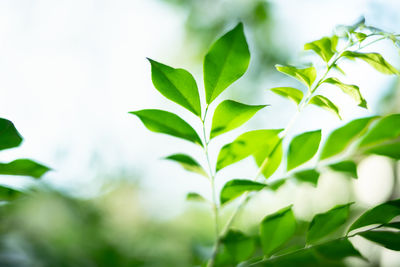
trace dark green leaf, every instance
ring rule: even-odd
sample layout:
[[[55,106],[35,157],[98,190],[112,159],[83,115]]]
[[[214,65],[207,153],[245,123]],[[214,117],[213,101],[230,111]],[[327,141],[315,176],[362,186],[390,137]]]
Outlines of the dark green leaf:
[[[342,119],[340,115],[338,107],[327,98],[325,96],[319,95],[314,95],[316,96],[312,97],[308,104],[312,104],[320,107],[331,112],[339,117],[340,121]]]
[[[342,83],[341,81],[336,78],[334,78],[333,77],[325,80],[322,82],[332,84],[338,87],[346,94],[353,98],[356,102],[358,106],[365,108],[367,108],[367,104],[365,100],[362,96],[360,92],[359,87],[355,85],[351,85]]]
[[[189,192],[186,196],[186,200],[191,201],[193,201],[206,202],[207,200],[199,194],[194,192]]]
[[[332,39],[327,37],[323,37],[325,38],[308,43],[304,45],[304,50],[312,50],[317,54],[326,62],[327,62],[331,59],[335,52],[335,50],[336,44],[332,44]]]
[[[260,228],[260,238],[263,251],[265,256],[270,256],[290,239],[291,239],[295,232],[297,223],[292,210],[291,205],[273,214],[266,216],[261,223]]]
[[[184,139],[202,145],[202,143],[198,135],[192,127],[182,119],[178,116],[172,113],[166,111],[153,109],[142,110],[129,113],[135,115],[136,115],[150,131],[167,134],[173,136]]]
[[[0,201],[12,201],[18,198],[24,194],[20,191],[10,188],[4,186],[0,186]]]
[[[247,191],[258,191],[264,188],[267,185],[249,180],[241,179],[235,179],[227,182],[222,189],[220,194],[220,198],[221,204],[223,204],[241,195],[242,194]]]
[[[208,177],[207,173],[206,172],[201,166],[198,162],[191,157],[185,154],[174,154],[165,158],[165,159],[174,161],[180,164],[185,170],[197,173],[206,177]]]
[[[187,71],[183,69],[176,69],[166,65],[160,63],[153,60],[149,59],[152,69],[152,80],[155,87],[159,92],[167,98],[184,107],[198,116],[201,116],[201,111],[200,100],[197,85],[192,75]]]
[[[304,84],[309,88],[311,87],[314,82],[316,78],[316,70],[314,67],[302,68],[297,68],[292,66],[288,66],[276,65],[276,69],[281,72],[296,79]]]
[[[363,60],[380,72],[384,74],[399,74],[399,71],[384,59],[381,54],[375,53],[363,53],[351,51],[345,51],[341,56],[346,57],[352,59],[357,58]]]
[[[315,186],[318,184],[318,180],[320,175],[321,174],[314,169],[308,169],[306,170],[300,171],[293,174],[296,180],[303,182],[308,182]]]
[[[303,133],[294,137],[291,142],[289,146],[287,157],[287,169],[288,171],[308,161],[317,153],[321,138],[321,130],[312,131]]]
[[[394,222],[392,223],[384,224],[384,227],[397,229],[400,230],[400,222]]]
[[[13,175],[30,176],[35,178],[39,178],[48,171],[50,170],[49,168],[45,166],[28,159],[18,159],[8,163],[0,163],[0,175]]]
[[[358,178],[357,173],[357,167],[355,163],[353,161],[347,160],[348,161],[343,161],[333,164],[329,165],[329,168],[336,171],[345,173],[353,178]]]
[[[206,95],[206,101],[208,105],[211,102],[230,85],[242,76],[246,72],[250,59],[250,54],[243,29],[243,24],[239,23],[235,28],[224,35],[212,45],[210,50],[205,57],[203,66],[204,70],[204,80]]]
[[[20,145],[23,139],[22,138],[16,129],[13,123],[10,121],[6,119],[0,118],[0,150],[2,150],[16,147]]]
[[[353,203],[347,203],[349,204],[339,205],[324,213],[318,214],[312,219],[307,235],[307,243],[314,243],[324,237],[325,237],[339,228],[344,224],[347,219],[349,215],[350,205]]]
[[[268,143],[265,144],[253,155],[257,164],[261,172],[265,178],[270,177],[277,169],[279,167],[282,160],[283,151],[282,146],[282,139],[276,138],[278,139],[270,139]]]
[[[400,232],[384,231],[364,231],[366,232],[359,233],[359,235],[371,241],[379,244],[385,247],[386,248],[397,251],[400,251]]]
[[[400,215],[400,199],[390,201],[379,205],[367,211],[356,220],[350,227],[348,231],[349,232],[356,229],[366,226],[374,224],[384,224],[388,223],[395,217]]]
[[[365,132],[368,126],[376,117],[368,117],[354,120],[339,128],[333,131],[328,137],[322,149],[320,159],[326,159],[342,152],[355,140],[361,135]]]
[[[277,180],[273,182],[268,185],[268,189],[270,189],[274,191],[276,191],[282,186],[285,184],[287,179],[280,179],[278,180]]]
[[[275,87],[277,88],[272,88],[271,91],[296,103],[296,105],[299,105],[303,97],[303,92],[295,88],[291,87]]]
[[[359,251],[356,250],[350,241],[346,238],[340,238],[342,239],[337,239],[314,247],[315,251],[321,256],[327,259],[333,260],[337,260],[352,256],[354,257],[358,257],[363,258]]]
[[[254,253],[256,246],[255,238],[247,236],[243,233],[237,230],[231,230],[223,237],[222,242],[225,246],[228,252],[235,262],[240,262],[246,260],[251,257]]]
[[[230,100],[226,100],[218,105],[213,116],[212,127],[211,131],[210,138],[213,138],[223,133],[227,132],[236,128],[240,126],[246,122],[258,111],[268,105],[248,105],[240,103],[235,101]]]

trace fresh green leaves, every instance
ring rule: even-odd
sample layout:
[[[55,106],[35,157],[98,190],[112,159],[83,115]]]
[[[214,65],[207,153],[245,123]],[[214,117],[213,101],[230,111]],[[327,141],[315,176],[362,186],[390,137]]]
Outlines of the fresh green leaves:
[[[12,201],[18,198],[24,194],[21,191],[3,186],[0,186],[0,201]]]
[[[208,177],[207,173],[206,172],[201,166],[198,162],[191,157],[185,154],[180,154],[174,154],[167,157],[165,159],[169,160],[174,161],[180,164],[185,170],[197,173],[206,177]]]
[[[326,97],[321,95],[314,95],[316,96],[312,97],[308,104],[312,104],[322,108],[333,113],[334,114],[341,120],[342,119],[340,115],[338,107],[331,101]]]
[[[379,244],[389,249],[397,251],[400,251],[400,233],[399,231],[395,232],[391,231],[382,231],[378,230],[380,231],[366,231],[358,234],[361,236],[371,241]]]
[[[227,182],[222,189],[220,194],[220,198],[221,204],[223,204],[239,196],[245,192],[250,191],[258,191],[264,188],[267,185],[249,180],[241,179],[235,179]]]
[[[189,192],[186,196],[186,200],[189,201],[202,202],[206,202],[206,199],[204,197],[197,193],[193,192]]]
[[[0,163],[0,175],[13,175],[30,176],[35,178],[39,178],[48,171],[50,170],[49,168],[41,164],[35,162],[29,159],[19,159],[13,161],[9,163]]]
[[[355,100],[358,106],[365,108],[367,108],[367,104],[365,100],[362,96],[360,92],[359,87],[355,85],[351,85],[342,83],[339,79],[331,77],[331,78],[326,79],[322,82],[327,83],[328,83],[336,86],[340,88],[344,93],[348,95]]]
[[[206,94],[206,101],[208,105],[210,103],[229,86],[243,75],[247,69],[250,59],[250,54],[243,29],[243,24],[239,23],[236,27],[224,35],[214,43],[205,57],[203,66],[204,70],[204,82]]]
[[[314,67],[302,68],[297,68],[292,66],[288,66],[276,65],[276,69],[281,72],[296,79],[304,84],[309,88],[311,87],[314,82],[316,78],[316,70]]]
[[[375,53],[365,53],[350,51],[345,51],[341,56],[346,57],[352,59],[356,59],[354,58],[360,59],[366,62],[378,71],[384,74],[399,74],[399,71],[384,59],[381,54]]]
[[[192,75],[187,71],[183,69],[176,69],[153,60],[149,59],[151,64],[152,72],[152,80],[155,87],[159,92],[167,98],[184,107],[196,115],[201,117],[201,111],[200,100],[197,85]]]
[[[347,203],[349,204],[339,205],[324,213],[318,214],[314,217],[310,224],[309,229],[307,235],[307,243],[314,243],[324,237],[338,229],[348,218],[350,206],[353,203]]]
[[[130,112],[130,114],[136,115],[150,131],[167,134],[176,137],[188,140],[197,144],[202,145],[202,143],[198,135],[192,127],[182,119],[178,116],[172,113],[166,111],[154,109],[139,110],[141,111]]]
[[[321,130],[312,131],[303,133],[293,138],[289,146],[287,157],[287,169],[288,171],[306,162],[312,158],[316,153],[318,149],[321,138]]]
[[[302,182],[306,182],[310,183],[314,186],[317,186],[320,174],[320,173],[314,169],[308,169],[306,170],[300,171],[293,174],[294,178],[299,181]]]
[[[256,248],[256,242],[255,238],[246,235],[240,231],[231,229],[227,233],[221,240],[230,256],[235,262],[240,262],[245,260],[252,256]]]
[[[328,62],[332,57],[335,54],[337,41],[337,37],[336,36],[333,38],[325,37],[319,40],[314,41],[306,44],[304,46],[304,50],[312,50],[317,54],[326,62]]]
[[[225,100],[217,106],[216,110],[215,110],[212,122],[212,127],[211,131],[210,138],[213,138],[223,133],[227,132],[236,128],[240,126],[246,122],[258,111],[267,105],[248,105],[244,104],[231,100]]]
[[[275,87],[277,88],[272,88],[271,91],[294,102],[297,104],[298,106],[303,98],[303,92],[295,88],[291,87]]]
[[[0,118],[0,150],[2,150],[16,147],[20,145],[23,139],[22,138],[11,121],[8,120],[3,118]]]
[[[344,161],[343,161],[332,164],[328,166],[330,168],[335,171],[345,173],[345,174],[350,176],[353,178],[357,178],[357,167],[354,161],[348,160]]]
[[[263,220],[260,225],[260,238],[263,251],[265,256],[270,256],[278,249],[288,241],[295,233],[297,223],[290,205],[289,206],[273,214],[266,216]]]

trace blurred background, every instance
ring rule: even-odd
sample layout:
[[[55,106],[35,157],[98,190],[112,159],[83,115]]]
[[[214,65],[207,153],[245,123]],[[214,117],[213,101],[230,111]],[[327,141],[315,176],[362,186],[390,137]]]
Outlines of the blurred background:
[[[303,44],[331,34],[338,24],[353,24],[363,15],[367,24],[400,34],[400,2],[396,0],[317,1],[271,0],[83,0],[55,1],[2,0],[0,4],[0,116],[12,120],[25,140],[21,147],[0,154],[0,161],[9,161],[18,157],[33,158],[53,168],[41,181],[20,177],[0,176],[0,183],[23,189],[31,187],[40,192],[33,198],[2,211],[0,262],[10,266],[185,266],[198,263],[208,255],[213,239],[211,210],[206,204],[185,202],[186,192],[193,191],[210,198],[209,184],[206,179],[184,171],[180,166],[160,159],[173,153],[184,152],[202,160],[202,151],[193,145],[171,137],[150,132],[128,112],[145,108],[161,108],[172,111],[189,120],[194,119],[180,107],[162,97],[152,86],[148,57],[172,66],[185,68],[193,74],[202,91],[202,60],[212,42],[239,21],[243,21],[252,57],[248,72],[218,99],[226,97],[250,104],[268,104],[272,105],[258,113],[247,125],[220,137],[211,146],[211,160],[215,161],[219,148],[246,130],[284,127],[295,111],[295,106],[267,91],[271,87],[297,85],[274,70],[274,64],[299,64],[317,59],[303,51]],[[399,195],[395,182],[399,164],[383,157],[374,156],[365,159],[358,167],[359,180],[351,180],[336,173],[323,173],[317,189],[307,184],[298,185],[288,184],[275,193],[262,191],[249,203],[249,207],[239,218],[237,225],[251,232],[265,215],[293,202],[298,218],[309,220],[315,213],[327,210],[336,204],[356,200],[360,208],[367,208]],[[310,107],[304,111],[289,135],[321,127],[324,134],[354,118],[400,111],[399,81],[396,77],[381,75],[366,64],[345,62],[342,67],[348,75],[344,81],[359,85],[369,105],[369,111],[359,108],[337,90],[326,93],[336,99],[344,120],[340,121],[332,115]],[[356,246],[371,262],[351,262],[355,266],[396,266],[400,261],[400,256],[394,252],[373,246],[368,241],[356,240]],[[253,176],[257,168],[250,158],[220,172],[217,182],[218,189],[229,179]],[[390,43],[381,42],[370,48],[382,53],[391,64],[400,68],[400,54]],[[271,180],[281,177],[284,171],[278,170]],[[222,215],[226,217],[230,210],[229,206]]]

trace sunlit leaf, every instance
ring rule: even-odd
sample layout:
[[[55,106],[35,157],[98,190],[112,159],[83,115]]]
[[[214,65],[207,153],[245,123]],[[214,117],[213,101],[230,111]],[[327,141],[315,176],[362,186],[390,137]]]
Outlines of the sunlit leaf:
[[[306,170],[300,171],[293,174],[294,178],[299,181],[302,182],[306,182],[310,183],[314,186],[317,186],[320,174],[320,173],[314,169],[308,169]]]
[[[204,62],[204,80],[206,95],[206,102],[209,104],[230,85],[242,76],[246,71],[248,67],[250,59],[250,54],[243,29],[243,24],[239,23],[236,27],[224,35],[212,45],[210,50],[205,57]]]
[[[338,87],[345,93],[351,97],[355,100],[358,106],[365,108],[367,108],[367,104],[365,100],[362,96],[360,92],[359,87],[355,85],[351,85],[342,83],[341,81],[336,78],[332,78],[334,77],[326,79],[322,82],[327,83],[334,85]]]
[[[240,103],[235,101],[229,100],[225,100],[217,106],[216,110],[215,110],[212,122],[212,127],[210,137],[213,138],[223,133],[227,132],[236,128],[240,126],[246,122],[258,111],[268,105],[248,105]]]
[[[296,103],[298,106],[303,98],[303,92],[295,88],[291,87],[275,87],[277,88],[272,88],[271,91]]]
[[[327,37],[324,37],[324,38],[308,43],[304,45],[304,50],[312,50],[317,54],[326,62],[327,62],[331,59],[335,52],[335,50],[336,44],[332,44],[332,39]]]
[[[189,201],[194,201],[205,202],[207,201],[204,197],[197,193],[193,192],[189,192],[186,196],[186,200]]]
[[[0,185],[0,201],[12,201],[18,198],[24,194],[21,191],[3,186]]]
[[[35,178],[39,178],[44,174],[50,170],[51,169],[41,164],[35,162],[29,159],[18,159],[8,163],[0,163],[0,175],[13,175],[30,176]]]
[[[381,54],[375,53],[365,53],[350,51],[345,51],[341,56],[346,57],[352,59],[357,58],[362,60],[366,62],[380,72],[384,74],[399,74],[399,71],[384,59]]]
[[[271,176],[279,167],[282,160],[283,153],[282,144],[282,139],[275,138],[269,140],[269,142],[265,144],[256,152],[253,155],[255,159],[256,163],[264,177],[267,178]]]
[[[297,68],[292,66],[288,66],[276,65],[276,69],[281,72],[296,79],[304,84],[309,88],[311,87],[311,86],[314,82],[316,78],[316,70],[314,67],[302,68]]]
[[[256,241],[254,237],[250,237],[246,235],[240,231],[231,229],[227,233],[222,239],[221,241],[225,246],[228,252],[232,258],[235,262],[240,262],[246,260],[251,257],[254,253],[256,248]]]
[[[359,235],[371,241],[379,244],[385,247],[386,248],[397,251],[400,251],[400,232],[386,231],[364,231],[366,232],[359,233]]]
[[[191,157],[185,154],[174,154],[165,158],[165,159],[174,161],[178,163],[186,170],[197,173],[206,177],[208,177],[207,173],[206,172],[201,166],[198,162]]]
[[[297,223],[290,205],[289,206],[265,217],[260,225],[260,238],[263,251],[265,256],[270,256],[278,249],[288,241],[292,238],[296,230]]]
[[[357,173],[357,167],[354,161],[349,160],[343,161],[336,163],[328,165],[330,166],[328,167],[335,171],[342,172],[352,177],[353,178],[358,178]]]
[[[178,116],[172,113],[166,111],[153,109],[147,109],[131,112],[130,114],[136,115],[150,131],[167,134],[176,137],[188,140],[197,144],[202,145],[202,143],[198,135],[192,127],[182,119]]]
[[[250,191],[258,191],[264,188],[267,185],[249,180],[241,179],[235,179],[227,182],[222,189],[220,194],[220,198],[221,204],[223,204],[239,196],[245,192]]]
[[[290,143],[287,155],[287,169],[288,171],[308,161],[317,153],[321,138],[321,130],[312,131],[303,133],[294,137]]]
[[[340,121],[342,119],[340,115],[338,107],[326,97],[321,95],[314,95],[316,96],[312,97],[308,104],[312,104],[320,107],[331,112],[339,117]]]
[[[3,118],[0,118],[0,150],[2,150],[16,147],[20,145],[23,139],[22,138],[11,121],[8,120]]]
[[[167,98],[184,107],[196,115],[201,116],[201,111],[200,100],[197,85],[192,75],[187,71],[183,69],[176,69],[153,60],[149,59],[152,68],[152,80],[155,87],[159,92]]]

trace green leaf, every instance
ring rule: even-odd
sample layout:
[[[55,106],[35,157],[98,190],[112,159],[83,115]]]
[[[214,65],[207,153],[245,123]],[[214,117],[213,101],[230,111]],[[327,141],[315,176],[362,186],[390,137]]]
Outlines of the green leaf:
[[[308,43],[304,45],[304,50],[312,50],[317,54],[326,62],[327,62],[331,59],[335,52],[335,50],[336,44],[332,44],[332,39],[327,37],[324,37],[324,38]]]
[[[265,256],[269,256],[273,254],[278,249],[293,237],[294,233],[295,233],[297,224],[291,206],[289,206],[265,217],[260,225],[260,238],[263,251]]]
[[[351,51],[345,51],[341,56],[346,57],[352,59],[357,58],[362,60],[366,62],[373,67],[378,71],[384,74],[399,74],[399,71],[384,59],[381,54],[375,53],[363,53]]]
[[[269,184],[267,188],[273,190],[271,191],[276,191],[282,186],[285,184],[287,179],[281,179],[277,180]]]
[[[367,108],[367,104],[365,100],[362,96],[360,92],[359,87],[355,85],[351,85],[342,83],[341,81],[336,78],[331,77],[331,78],[326,79],[322,82],[327,83],[334,85],[338,87],[346,94],[353,98],[356,102],[358,106],[365,108]]]
[[[206,172],[201,166],[198,162],[191,157],[185,154],[174,154],[164,158],[168,160],[174,161],[180,164],[185,170],[197,173],[206,177],[208,177],[207,173]]]
[[[23,139],[22,138],[11,121],[8,120],[3,118],[0,118],[0,150],[2,150],[16,147],[20,145]]]
[[[264,177],[267,178],[271,176],[279,167],[282,160],[283,151],[282,146],[282,139],[279,138],[269,139],[269,142],[265,144],[256,152],[253,155],[255,159],[256,163]]]
[[[400,232],[384,231],[364,231],[366,232],[359,233],[359,235],[371,241],[379,244],[385,247],[386,248],[397,251],[400,251]]]
[[[342,172],[352,177],[357,179],[358,178],[357,173],[357,167],[354,161],[348,160],[347,161],[343,161],[329,165],[328,167],[335,171]]]
[[[306,182],[310,183],[314,186],[316,186],[318,184],[318,180],[320,175],[321,174],[314,169],[308,169],[306,170],[300,171],[293,174],[293,175],[295,178],[297,180],[301,182]]]
[[[303,98],[303,92],[299,90],[292,87],[275,87],[277,88],[272,88],[271,91],[296,103],[298,106]]]
[[[309,244],[314,243],[324,237],[333,232],[339,228],[344,224],[347,219],[349,215],[350,206],[352,203],[341,205],[336,206],[330,210],[324,213],[318,214],[313,218],[310,224],[307,235],[307,243]]]
[[[254,238],[246,235],[240,231],[231,229],[227,233],[221,240],[230,255],[235,262],[240,262],[248,259],[253,255],[256,248],[256,243]]]
[[[311,87],[314,82],[316,78],[316,70],[314,67],[302,68],[297,68],[292,66],[288,66],[276,65],[276,69],[281,72],[296,79],[304,84],[309,88]]]
[[[213,116],[211,133],[209,138],[213,138],[223,133],[227,132],[236,128],[240,126],[246,122],[258,111],[268,105],[248,105],[240,103],[235,101],[229,100],[225,100],[217,106]]]
[[[210,50],[205,57],[203,66],[204,70],[204,80],[206,95],[206,101],[208,105],[211,102],[230,85],[242,76],[246,71],[248,67],[250,59],[250,54],[243,29],[243,24],[239,23],[236,27],[224,35],[212,45]]]
[[[327,259],[334,260],[343,259],[347,257],[358,257],[363,258],[359,251],[354,248],[354,247],[347,238],[340,238],[342,239],[338,239],[318,245],[319,246],[314,246],[315,251],[321,256]]]
[[[151,59],[148,59],[151,64],[152,74],[152,80],[155,87],[159,92],[167,98],[184,107],[196,115],[201,117],[201,110],[199,94],[198,90],[197,85],[192,75],[187,71],[183,69],[176,69],[158,62]]]
[[[354,120],[339,128],[333,131],[328,137],[322,149],[320,158],[321,160],[329,158],[338,154],[344,151],[353,142],[361,135],[365,132],[369,125],[377,117],[365,117],[367,118],[362,118]]]
[[[400,199],[390,201],[379,205],[367,211],[356,220],[350,227],[348,231],[349,232],[356,229],[366,226],[374,224],[384,224],[388,223],[395,217],[400,215]]]
[[[1,186],[0,184],[0,201],[12,201],[18,198],[24,194],[21,191],[4,186]]]
[[[193,192],[189,192],[186,196],[186,200],[189,201],[194,201],[205,202],[207,201],[204,197],[197,193]]]
[[[193,142],[202,146],[202,143],[197,133],[191,126],[178,116],[172,113],[166,111],[154,109],[146,109],[144,110],[130,112],[130,114],[136,115],[150,131],[167,134],[176,137],[181,138]]]
[[[223,204],[231,200],[232,200],[241,195],[245,192],[250,191],[258,191],[266,187],[266,185],[261,183],[255,182],[250,180],[240,179],[235,179],[227,182],[222,189],[220,194],[220,198],[221,204]]]
[[[303,133],[294,137],[291,142],[289,146],[287,157],[287,169],[288,171],[308,161],[317,153],[321,138],[321,130],[312,131]]]
[[[355,35],[359,42],[361,42],[367,38],[367,35],[364,33],[359,32],[355,32]]]
[[[278,134],[283,130],[281,129],[274,129],[272,130],[260,130],[250,131],[245,133],[241,135],[232,142],[222,147],[219,153],[217,161],[217,165],[216,170],[218,171],[225,167],[237,162],[249,156],[253,155],[270,144],[279,140]]]
[[[44,174],[50,170],[50,168],[40,164],[28,159],[18,159],[8,163],[0,163],[0,175],[13,175],[30,176],[35,178],[39,178]]]
[[[308,104],[312,104],[320,107],[331,112],[339,117],[340,121],[342,119],[340,115],[338,107],[327,98],[325,96],[319,95],[314,95],[316,96],[312,97]]]

